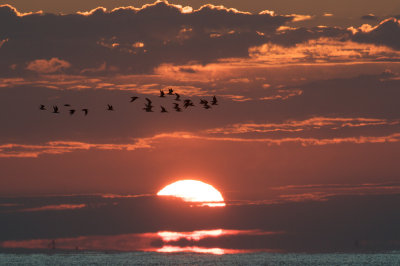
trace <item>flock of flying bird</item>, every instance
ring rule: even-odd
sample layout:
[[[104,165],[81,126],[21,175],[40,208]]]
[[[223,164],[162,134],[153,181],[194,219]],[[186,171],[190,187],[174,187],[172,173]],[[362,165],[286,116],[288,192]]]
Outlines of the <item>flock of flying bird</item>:
[[[181,101],[179,93],[174,93],[173,89],[169,88],[167,94],[161,89],[159,97],[164,98],[168,95],[175,95],[175,101],[179,102]],[[149,98],[145,98],[146,101],[145,106],[143,109],[147,112],[153,112],[153,107],[152,102]],[[186,109],[195,106],[191,99],[184,99],[183,102],[183,108]],[[200,103],[204,109],[210,109],[211,107],[208,101],[204,99],[200,99]],[[182,108],[180,107],[179,103],[173,103],[173,107],[176,112],[182,112]],[[217,96],[213,96],[211,101],[211,105],[218,105],[218,101],[216,97]],[[53,113],[57,114],[60,113],[59,108],[56,104],[52,107],[53,109]],[[114,107],[108,103],[106,111],[114,111]],[[86,108],[81,109],[85,116],[88,115],[89,110]],[[167,109],[161,105],[161,113],[168,113]],[[131,103],[137,100],[140,97],[132,96],[130,101]],[[77,111],[74,109],[69,109],[69,114],[72,115]],[[40,105],[39,110],[47,110],[45,105]],[[65,107],[71,107],[71,104],[64,104]]]

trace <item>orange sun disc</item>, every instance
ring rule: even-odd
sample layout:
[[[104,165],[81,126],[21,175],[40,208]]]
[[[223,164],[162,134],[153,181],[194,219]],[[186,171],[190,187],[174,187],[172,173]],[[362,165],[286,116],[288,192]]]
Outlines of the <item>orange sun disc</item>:
[[[214,206],[225,206],[224,200],[220,192],[212,186],[203,182],[195,180],[180,180],[168,185],[162,189],[156,194],[159,196],[172,196],[181,198],[187,202],[199,202],[206,203],[203,205]]]

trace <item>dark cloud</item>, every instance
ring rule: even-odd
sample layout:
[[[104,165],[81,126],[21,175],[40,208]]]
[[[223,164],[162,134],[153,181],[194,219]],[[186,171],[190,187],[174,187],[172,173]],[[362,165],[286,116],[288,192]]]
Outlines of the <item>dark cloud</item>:
[[[192,68],[187,68],[183,67],[179,69],[179,71],[187,73],[196,73],[196,71]]]
[[[285,30],[280,33],[279,32],[271,37],[271,42],[281,45],[286,47],[291,46],[311,40],[322,38],[335,38],[339,39],[346,40],[349,32],[341,28],[335,27],[313,27],[309,28],[302,27],[286,30]]]
[[[382,21],[375,27],[366,24],[356,29],[352,27],[347,29],[338,27],[311,27],[307,28],[303,27],[285,30],[280,33],[276,34],[271,37],[271,42],[286,46],[290,46],[310,40],[315,40],[321,38],[333,38],[344,42],[349,40],[360,43],[364,43],[378,45],[383,45],[398,50],[400,49],[400,25],[400,21],[394,18],[390,18]],[[379,20],[375,16],[373,20]],[[368,19],[372,21],[372,18]]]
[[[400,21],[394,18],[390,18],[383,21],[375,27],[365,28],[361,28],[356,31],[352,37],[352,40],[357,42],[364,43],[370,43],[378,45],[385,45],[392,48],[396,49],[400,49]]]
[[[0,23],[7,26],[0,29],[0,40],[7,40],[0,49],[0,55],[3,59],[0,66],[3,73],[23,73],[27,65],[36,60],[50,60],[55,57],[66,61],[73,67],[63,70],[68,73],[76,73],[87,68],[94,68],[106,62],[105,73],[118,69],[119,73],[129,73],[148,72],[161,63],[185,63],[189,61],[198,61],[202,63],[211,62],[223,57],[248,57],[247,49],[251,46],[261,44],[264,39],[256,31],[272,33],[280,26],[294,18],[290,16],[276,16],[268,13],[260,14],[254,14],[240,12],[234,9],[229,9],[207,5],[195,11],[187,12],[178,6],[171,5],[166,2],[157,2],[139,9],[131,7],[121,8],[110,11],[100,8],[84,13],[65,15],[45,14],[39,13],[23,15],[11,6],[5,5],[0,7]],[[17,65],[11,70],[10,65]]]
[[[272,11],[253,14],[219,6],[207,5],[193,11],[189,7],[184,8],[161,1],[138,8],[130,7],[122,7],[109,11],[99,7],[88,12],[82,12],[68,15],[37,13],[21,14],[13,6],[6,5],[0,6],[0,23],[8,26],[0,29],[0,55],[2,59],[0,65],[1,75],[10,76],[35,75],[35,73],[50,73],[54,70],[59,73],[93,75],[97,74],[108,75],[134,73],[151,73],[155,67],[166,63],[180,65],[191,63],[207,64],[221,59],[235,57],[249,58],[249,48],[267,43],[273,43],[285,46],[291,46],[311,40],[322,38],[333,38],[344,41],[351,40],[362,43],[370,43],[389,46],[396,49],[400,48],[398,20],[389,19],[382,22],[375,28],[353,30],[353,33],[345,28],[333,27],[303,27],[286,30],[276,30],[290,22],[296,20],[296,15],[274,15]]]
[[[370,20],[374,21],[378,20],[378,17],[373,14],[366,14],[368,15],[363,15],[361,18],[361,19],[366,20]]]

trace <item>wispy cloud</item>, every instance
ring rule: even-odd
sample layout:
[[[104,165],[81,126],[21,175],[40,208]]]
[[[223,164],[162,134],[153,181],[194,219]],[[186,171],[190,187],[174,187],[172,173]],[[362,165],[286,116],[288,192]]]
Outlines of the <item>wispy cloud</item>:
[[[400,120],[392,120],[373,118],[366,118],[358,117],[354,118],[336,117],[314,117],[306,120],[292,120],[281,123],[242,123],[230,125],[225,127],[206,130],[207,133],[230,134],[249,133],[254,132],[261,133],[282,131],[283,132],[296,132],[317,129],[328,128],[326,129],[336,130],[344,128],[372,127],[377,126],[392,126],[400,124]]]
[[[347,137],[319,138],[290,137],[286,138],[255,138],[225,137],[216,137],[204,135],[199,135],[188,132],[175,132],[171,133],[167,133],[159,134],[149,138],[142,138],[140,142],[144,143],[144,147],[149,147],[153,144],[157,143],[157,141],[167,139],[195,140],[216,141],[228,142],[259,143],[264,143],[268,145],[279,145],[292,143],[295,144],[299,144],[303,146],[311,146],[339,144],[346,143],[355,144],[396,142],[400,142],[400,133],[396,133],[383,136],[369,136]]]
[[[269,199],[257,200],[237,200],[227,201],[227,206],[244,205],[265,205],[282,204],[294,202],[303,202],[314,201],[323,202],[331,200],[336,197],[351,196],[366,196],[389,195],[400,195],[400,183],[392,182],[386,183],[369,183],[361,184],[357,183],[351,184],[317,184],[295,185],[290,185],[271,187],[265,192],[269,195]]]
[[[26,69],[36,72],[41,73],[52,73],[71,67],[71,65],[69,62],[55,58],[51,58],[50,60],[40,59],[38,59],[28,63]]]
[[[85,204],[61,204],[57,205],[49,205],[31,208],[29,208],[17,210],[19,212],[29,212],[48,211],[55,211],[72,210],[79,209],[87,207],[87,205]]]
[[[356,135],[344,137],[339,130],[347,128],[371,128],[383,126],[389,127],[399,125],[399,120],[393,120],[370,118],[343,118],[315,117],[308,119],[299,121],[293,120],[280,123],[242,123],[230,125],[225,127],[209,129],[197,132],[184,132],[180,131],[157,134],[150,137],[137,138],[132,141],[134,143],[124,143],[120,144],[104,143],[100,144],[74,141],[52,141],[41,144],[30,144],[8,143],[0,145],[0,158],[35,158],[41,155],[48,154],[59,154],[87,150],[118,150],[133,151],[137,149],[146,149],[153,148],[161,141],[174,139],[187,140],[215,141],[219,142],[256,143],[262,143],[269,145],[298,144],[304,146],[314,146],[340,144],[346,143],[351,144],[380,143],[392,143],[400,141],[400,133],[394,128],[391,134],[383,135],[364,135],[364,132],[360,132]],[[339,134],[327,137],[313,137],[312,133],[309,137],[296,134],[307,131],[328,129]],[[251,135],[253,133],[269,134],[273,132],[286,132],[295,134],[288,137],[280,135],[276,136],[262,137]],[[227,135],[234,135],[236,134],[251,134],[241,137]]]
[[[93,149],[102,150],[126,150],[131,151],[136,149],[145,148],[150,148],[149,144],[140,139],[134,144],[95,144],[82,142],[66,141],[54,141],[48,142],[44,144],[38,145],[15,144],[13,143],[0,145],[0,158],[8,158],[12,157],[19,158],[35,158],[40,155],[47,154],[61,154],[76,151],[89,150]]]
[[[327,63],[350,62],[387,61],[400,60],[400,52],[392,48],[378,44],[367,44],[350,41],[345,41],[332,38],[323,37],[302,42],[293,46],[287,47],[272,43],[267,43],[260,46],[252,47],[249,50],[249,55],[253,60],[260,61],[272,64],[284,64],[307,63]]]
[[[327,201],[329,198],[338,196],[355,195],[375,195],[398,194],[400,193],[400,183],[367,183],[363,184],[321,184],[299,185],[290,185],[271,188],[274,190],[281,191],[285,193],[279,195],[280,199],[287,201],[310,201],[308,200],[317,201]]]

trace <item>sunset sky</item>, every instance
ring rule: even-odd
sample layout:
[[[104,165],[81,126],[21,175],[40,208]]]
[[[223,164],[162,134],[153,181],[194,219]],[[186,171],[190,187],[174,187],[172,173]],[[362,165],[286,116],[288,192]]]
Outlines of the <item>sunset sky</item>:
[[[116,237],[106,243],[128,242],[162,231],[187,232],[218,229],[233,230],[219,232],[227,239],[234,238],[226,248],[234,250],[325,251],[347,251],[355,248],[382,249],[400,248],[400,215],[397,210],[400,200],[400,4],[398,0],[332,0],[167,1],[93,0],[82,1],[18,0],[0,0],[0,151],[0,247],[40,247],[50,239],[57,239],[70,248],[75,245],[103,249],[116,248],[98,244],[101,236]],[[189,206],[179,201],[163,199],[155,195],[166,185],[182,179],[198,180],[214,186],[225,199],[226,207]],[[176,113],[173,107],[175,96],[158,97],[160,89],[168,93],[168,87],[180,94],[182,99],[192,99],[195,106]],[[153,240],[140,246],[124,246],[121,250],[141,249],[143,245],[160,248],[168,242],[158,235],[151,235]],[[200,245],[216,248],[227,243],[209,236]],[[215,94],[219,103],[208,110],[201,108],[200,99],[211,101]],[[190,237],[182,237],[175,241],[179,247],[193,247]],[[151,98],[155,107],[152,113],[144,112],[145,98]],[[59,107],[60,114],[52,114],[54,104]],[[115,112],[107,111],[107,104],[113,105]],[[165,106],[169,113],[161,113],[160,105]],[[89,110],[87,117],[82,112],[83,107]],[[76,109],[75,114],[69,115],[69,109]],[[131,96],[140,97],[131,103]],[[48,110],[39,110],[41,103]]]

